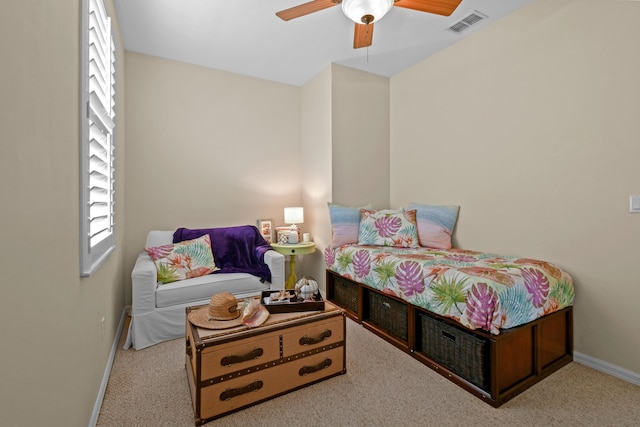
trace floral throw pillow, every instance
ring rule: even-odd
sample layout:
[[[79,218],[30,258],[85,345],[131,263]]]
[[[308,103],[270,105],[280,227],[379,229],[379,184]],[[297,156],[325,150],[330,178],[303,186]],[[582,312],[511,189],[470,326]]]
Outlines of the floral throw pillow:
[[[164,284],[180,280],[207,275],[219,269],[215,264],[211,247],[210,236],[206,234],[198,238],[177,243],[148,248],[144,248],[156,265],[157,270],[158,282]]]
[[[415,248],[419,246],[416,221],[416,210],[411,210],[398,212],[380,211],[361,209],[360,211],[361,215],[358,240],[358,244]]]

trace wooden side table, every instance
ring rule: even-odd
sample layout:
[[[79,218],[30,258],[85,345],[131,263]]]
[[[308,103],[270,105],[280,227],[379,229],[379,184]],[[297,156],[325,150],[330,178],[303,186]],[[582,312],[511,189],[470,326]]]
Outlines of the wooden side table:
[[[274,250],[284,255],[290,255],[290,272],[285,287],[287,289],[294,289],[297,279],[295,268],[296,263],[295,259],[296,255],[301,255],[313,253],[315,250],[315,242],[299,242],[301,243],[289,244],[284,244],[270,243]]]

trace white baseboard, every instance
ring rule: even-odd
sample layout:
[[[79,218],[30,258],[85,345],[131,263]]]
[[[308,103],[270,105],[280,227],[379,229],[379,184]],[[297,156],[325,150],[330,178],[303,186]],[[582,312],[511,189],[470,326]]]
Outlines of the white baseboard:
[[[574,351],[573,355],[574,361],[602,372],[613,376],[634,384],[640,385],[640,374],[592,357],[578,352]]]
[[[87,427],[94,427],[96,426],[105,392],[117,349],[118,344],[121,336],[127,314],[127,307],[125,307],[122,314],[116,333],[103,377],[100,387],[93,409],[91,418]]]

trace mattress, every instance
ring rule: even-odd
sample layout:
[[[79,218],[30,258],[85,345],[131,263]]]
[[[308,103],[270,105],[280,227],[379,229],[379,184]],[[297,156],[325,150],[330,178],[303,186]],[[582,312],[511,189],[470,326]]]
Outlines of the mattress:
[[[541,260],[458,249],[403,248],[382,246],[354,245],[328,246],[324,252],[327,268],[345,277],[406,301],[418,307],[455,320],[470,329],[481,329],[497,335],[501,330],[516,327],[573,304],[574,288],[571,276],[556,265]]]

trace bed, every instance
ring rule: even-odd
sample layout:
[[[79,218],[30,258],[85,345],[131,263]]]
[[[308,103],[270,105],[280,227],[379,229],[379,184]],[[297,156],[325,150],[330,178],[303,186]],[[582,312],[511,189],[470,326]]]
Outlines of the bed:
[[[509,329],[524,324],[572,305],[574,290],[571,277],[555,265],[544,261],[458,249],[403,248],[366,245],[344,245],[325,249],[325,260],[330,270],[385,294],[394,296],[416,306],[456,321],[470,329],[482,329],[496,335],[503,329]]]
[[[570,362],[573,354],[572,315],[574,288],[571,276],[556,265],[540,260],[452,248],[450,237],[454,225],[428,209],[429,225],[416,216],[416,210],[378,211],[358,209],[357,238],[354,234],[355,211],[341,210],[341,214],[350,213],[351,236],[347,238],[344,217],[332,215],[332,244],[325,249],[327,298],[345,309],[348,316],[496,408]],[[420,225],[430,233],[418,235]],[[390,220],[398,221],[390,229]]]

